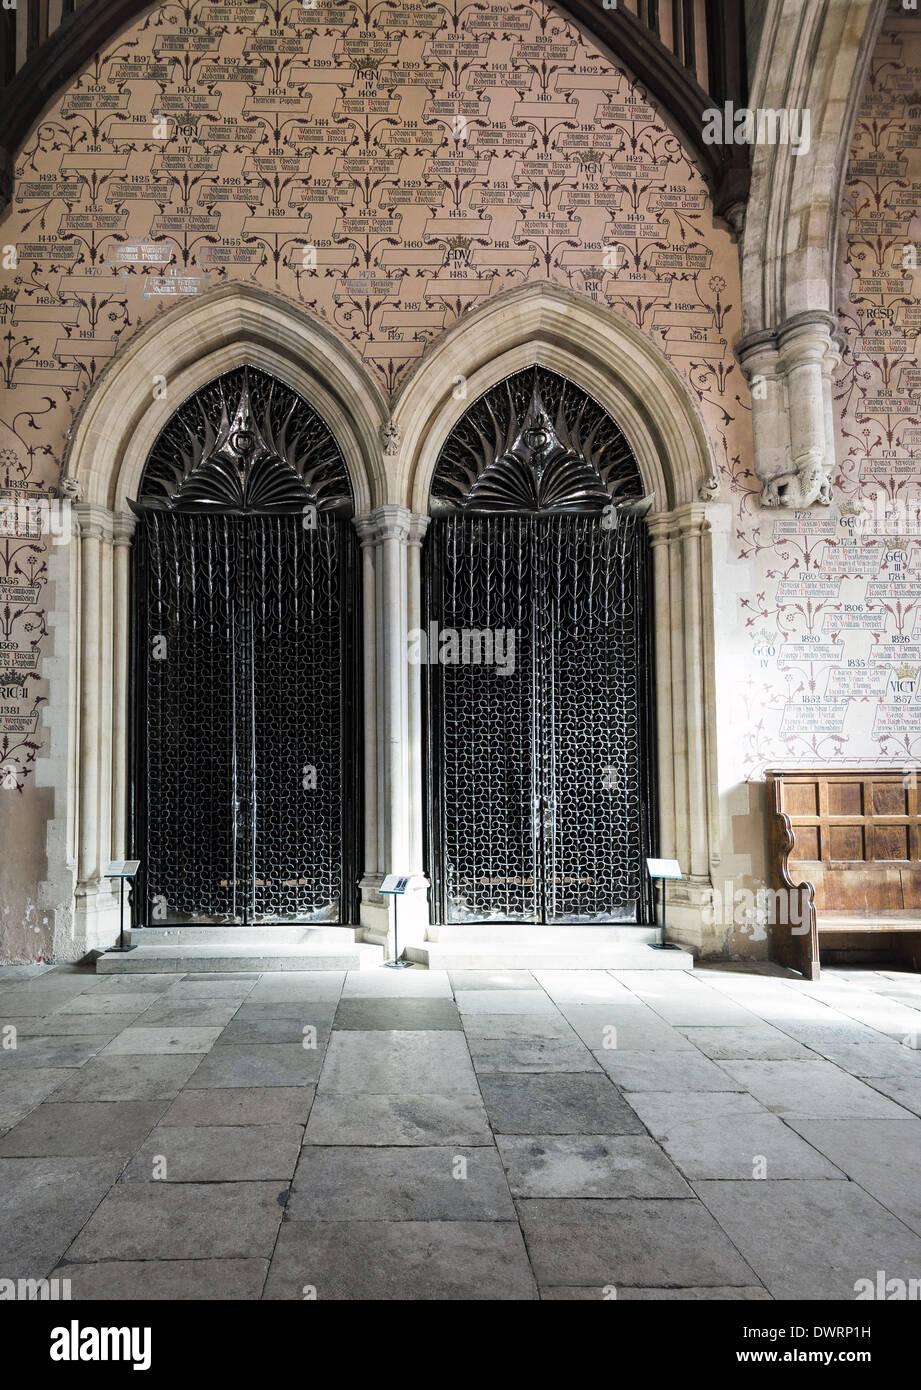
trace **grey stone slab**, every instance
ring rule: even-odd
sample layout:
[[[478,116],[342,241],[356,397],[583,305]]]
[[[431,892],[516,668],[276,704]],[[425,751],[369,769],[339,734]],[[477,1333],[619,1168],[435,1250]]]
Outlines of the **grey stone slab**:
[[[844,1118],[854,1116],[901,1119],[902,1113],[897,1105],[867,1085],[826,1061],[819,1060],[811,1062],[726,1061],[724,1068],[770,1110],[785,1116]]]
[[[481,1301],[529,1300],[538,1297],[518,1223],[511,1221],[399,1221],[395,1222],[361,1221],[284,1221],[272,1260],[264,1297],[276,1300],[303,1300],[306,1286],[315,1290],[318,1300]]]
[[[275,1242],[287,1189],[282,1182],[182,1183],[126,1181],[117,1183],[102,1201],[67,1252],[67,1261],[190,1259],[237,1257],[269,1257]]]
[[[545,1014],[478,1014],[467,1015],[464,1020],[464,1031],[469,1039],[533,1039],[578,1041],[577,1035],[562,1014],[555,1017]]]
[[[649,1287],[755,1285],[760,1281],[709,1212],[694,1200],[624,1198],[609,1200],[526,1199],[518,1202],[519,1217],[536,1277],[540,1286],[632,1286]]]
[[[486,1221],[515,1220],[515,1210],[499,1156],[493,1147],[432,1146],[406,1147],[319,1147],[304,1145],[287,1206],[287,1219],[343,1221],[438,1220]]]
[[[125,1030],[104,1049],[105,1055],[131,1055],[205,1053],[212,1047],[222,1031],[220,1027],[153,1027],[135,1026]]]
[[[54,1101],[114,1101],[171,1099],[178,1094],[200,1063],[200,1054],[181,1055],[123,1056],[94,1056],[79,1069],[65,1073],[66,1078],[54,1093]]]
[[[5,966],[0,974],[0,987],[4,993],[10,989],[25,993],[29,991],[40,992],[76,993],[98,986],[99,980],[93,968],[74,965],[35,969],[30,966],[15,967]]]
[[[679,1170],[688,1179],[720,1178],[752,1180],[810,1178],[842,1179],[843,1173],[795,1133],[776,1115],[764,1111],[748,1113],[729,1110],[714,1116],[709,1108],[710,1092],[686,1098],[683,1113],[687,1115],[692,1098],[700,1102],[693,1118],[681,1120],[670,1114],[671,1106],[646,1109],[645,1100],[663,1099],[661,1092],[651,1097],[631,1092],[630,1099],[642,1119],[650,1114],[652,1131]]]
[[[551,970],[541,969],[533,972],[536,982],[557,1002],[569,1001],[587,1004],[613,999],[632,1002],[635,998],[621,981],[615,978],[611,972],[600,970]]]
[[[896,1001],[875,995],[868,991],[834,999],[835,1010],[879,1032],[899,1040],[908,1035],[918,1037],[921,1027],[917,1009],[901,1004]]]
[[[432,1033],[395,1031],[351,1032],[333,1033],[327,1052],[318,1092],[353,1092],[450,1095],[459,1093],[478,1094],[477,1081],[463,1034],[451,1031]]]
[[[71,998],[59,1006],[58,1012],[65,1014],[106,1014],[121,1015],[130,1013],[138,1016],[149,1008],[155,996],[149,991],[135,993],[127,992],[112,994],[96,991],[90,991]]]
[[[694,1184],[695,1190],[754,1270],[759,1281],[779,1300],[854,1300],[861,1278],[874,1280],[879,1269],[890,1278],[917,1278],[921,1267],[921,1239],[853,1181],[766,1181],[758,1182],[706,1181]]]
[[[17,1071],[7,1070],[3,1075],[0,1085],[0,1131],[9,1129],[57,1089],[64,1080],[73,1073],[68,1068],[25,1068]]]
[[[302,1045],[306,1036],[312,1038],[319,1048],[324,1048],[329,1036],[332,1021],[330,1008],[325,1005],[319,1006],[307,1003],[295,1013],[242,1017],[238,1014],[224,1029],[214,1045],[220,1047],[231,1045],[242,1046],[250,1044],[275,1044]]]
[[[45,1278],[60,1260],[76,1235],[115,1181],[124,1164],[122,1158],[0,1158],[0,1244],[3,1278]]]
[[[562,1015],[591,1051],[604,1049],[610,1040],[614,1040],[618,1051],[667,1052],[694,1052],[693,1046],[678,1030],[665,1023],[652,1011],[638,1001],[629,1000],[626,1004],[619,996],[608,1001],[599,1001],[592,1004],[581,1004],[570,999],[559,1002]]]
[[[714,1026],[731,1025],[743,1027],[754,1024],[757,1020],[751,1009],[713,988],[703,979],[688,972],[671,972],[667,975],[657,971],[622,972],[620,977],[628,989],[672,1026]]]
[[[918,1177],[921,1164],[921,1121],[910,1117],[900,1120],[852,1119],[844,1120],[790,1120],[790,1127],[914,1231],[921,1236],[921,1184]]]
[[[243,1182],[256,1180],[289,1179],[293,1176],[301,1147],[302,1129],[298,1124],[260,1125],[249,1124],[244,1126],[224,1125],[159,1126],[150,1134],[128,1166],[125,1177],[130,1180],[161,1180],[169,1182]]]
[[[215,1047],[204,1059],[189,1083],[190,1089],[232,1088],[270,1086],[289,1087],[307,1085],[316,1081],[321,1069],[322,1054],[319,1048],[309,1048],[294,1044],[269,1043]]]
[[[46,1101],[34,1109],[0,1139],[0,1157],[101,1157],[113,1154],[127,1157],[139,1147],[166,1108],[166,1101],[62,1102]]]
[[[174,974],[133,972],[125,976],[115,975],[95,975],[96,987],[101,993],[135,993],[148,992],[155,996],[164,994],[173,988],[177,982]]]
[[[22,1068],[78,1068],[108,1045],[110,1038],[108,1032],[101,1035],[59,1036],[26,1036],[18,1037],[16,1049],[0,1048],[0,1066],[4,1071]]]
[[[60,1009],[68,1001],[69,995],[53,992],[30,992],[18,991],[7,991],[0,995],[0,1024],[19,1018],[42,1017]]]
[[[533,991],[539,987],[536,977],[529,970],[482,969],[478,970],[450,970],[448,974],[453,991],[462,993],[471,991],[521,989],[525,989]]]
[[[318,1098],[311,1112],[304,1139],[305,1144],[344,1145],[467,1145],[492,1144],[492,1137],[484,1106],[478,1096],[462,1094],[445,1097],[433,1095],[323,1093]]]
[[[599,1068],[588,1048],[577,1038],[509,1038],[505,1039],[470,1037],[468,1042],[473,1063],[478,1075],[501,1073],[570,1073],[579,1071],[590,1072]]]
[[[826,1044],[821,1049],[821,1056],[848,1073],[861,1078],[900,1076],[908,1080],[921,1080],[921,1052],[901,1044],[891,1039],[883,1039],[878,1043],[856,1043]]]
[[[175,1004],[181,1004],[193,1001],[222,1002],[236,1002],[240,1004],[251,996],[256,980],[251,978],[240,982],[236,977],[228,977],[217,973],[199,978],[186,978],[174,979],[174,983],[160,996],[163,1001]]]
[[[70,1279],[71,1295],[74,1300],[99,1301],[125,1300],[141,1302],[206,1300],[213,1301],[255,1301],[260,1299],[268,1268],[268,1259],[225,1258],[216,1259],[117,1261],[62,1265],[54,1271],[54,1277]]]
[[[144,1026],[169,1027],[224,1027],[232,1020],[240,1007],[234,1000],[224,1001],[217,999],[190,1001],[183,1003],[168,999],[159,999],[144,1012]]]
[[[818,1023],[813,1020],[789,1019],[777,1019],[774,1026],[809,1049],[822,1053],[827,1046],[861,1044],[883,1044],[891,1040],[877,1030],[848,1018],[832,1015],[829,1021]]]
[[[921,1082],[904,1078],[904,1077],[867,1078],[867,1083],[882,1094],[888,1097],[906,1110],[921,1117]]]
[[[690,1198],[694,1195],[655,1141],[644,1136],[572,1135],[540,1135],[536,1136],[499,1136],[497,1143],[514,1197],[605,1198],[643,1197]]]
[[[14,1025],[20,1038],[41,1036],[61,1038],[90,1036],[98,1040],[105,1038],[110,1041],[126,1028],[133,1024],[137,1015],[133,1013],[127,1015],[71,1014],[58,1013],[38,1018],[16,1018]]]
[[[277,1087],[276,1086],[230,1088],[191,1089],[178,1096],[161,1120],[161,1126],[222,1125],[297,1125],[302,1129],[310,1112],[315,1088],[311,1086]]]
[[[341,994],[341,999],[376,998],[453,998],[451,983],[447,972],[442,970],[430,970],[420,967],[397,971],[383,968],[350,971],[346,977]]]
[[[678,1031],[707,1057],[715,1061],[732,1060],[810,1060],[813,1056],[809,1049],[777,1028],[766,1025],[756,1025],[749,1027],[728,1026],[716,1027],[682,1027]]]
[[[511,1013],[534,1014],[543,1013],[552,1015],[557,1012],[555,1004],[542,989],[513,989],[455,990],[455,999],[462,1015],[478,1013]]]
[[[283,1002],[317,1000],[337,1000],[342,992],[346,971],[327,971],[270,973],[262,976],[248,997],[250,1002]]]
[[[618,1087],[626,1091],[663,1091],[686,1092],[743,1090],[742,1083],[717,1064],[696,1053],[654,1053],[626,1052],[611,1049],[595,1053],[599,1062]]]
[[[662,1092],[630,1092],[629,1103],[645,1126],[655,1137],[661,1139],[672,1131],[683,1127],[709,1123],[734,1125],[739,1117],[768,1114],[761,1103],[748,1093],[743,1091],[725,1092],[682,1093]]]
[[[710,1288],[647,1288],[629,1287],[617,1288],[613,1285],[596,1288],[588,1287],[543,1287],[540,1292],[541,1301],[603,1300],[634,1301],[771,1301],[771,1295],[762,1287],[735,1287],[717,1286]]]
[[[460,1016],[453,1000],[445,998],[351,998],[340,1000],[335,1017],[335,1029],[373,1031],[374,1030],[427,1031],[459,1030],[461,1026]]]
[[[569,1134],[591,1134],[624,1135],[644,1133],[643,1125],[634,1111],[604,1074],[599,1072],[592,1074],[514,1075],[484,1076],[481,1083],[483,1099],[492,1128],[498,1133],[526,1135]]]

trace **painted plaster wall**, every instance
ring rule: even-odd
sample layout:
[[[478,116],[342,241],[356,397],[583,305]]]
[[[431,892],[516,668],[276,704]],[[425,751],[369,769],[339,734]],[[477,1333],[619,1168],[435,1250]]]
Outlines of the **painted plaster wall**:
[[[907,777],[921,760],[921,627],[921,523],[921,376],[917,359],[921,249],[921,32],[917,17],[897,11],[888,17],[874,53],[857,120],[843,192],[836,305],[844,345],[834,387],[838,463],[831,505],[802,512],[762,510],[749,490],[743,468],[734,476],[732,508],[714,508],[716,570],[726,581],[718,585],[719,689],[723,694],[720,779],[732,831],[732,852],[721,865],[722,887],[751,887],[764,877],[763,770],[770,766],[871,766],[904,768]]]
[[[348,4],[224,5],[157,5],[109,45],[46,113],[20,153],[13,206],[0,228],[0,243],[18,247],[18,265],[3,270],[0,298],[4,374],[0,411],[0,488],[7,499],[53,488],[74,414],[120,344],[183,297],[237,278],[296,301],[342,335],[385,389],[395,392],[436,336],[483,299],[527,282],[548,279],[603,302],[647,332],[683,375],[705,421],[720,474],[747,474],[745,386],[729,346],[738,332],[738,261],[727,231],[713,227],[705,184],[646,95],[546,4]],[[36,777],[50,750],[46,702],[63,709],[46,679],[50,648],[47,538],[16,535],[0,541],[9,655],[21,684],[8,687],[1,715],[6,788],[0,794],[0,825],[15,854],[4,857],[6,918],[24,921],[41,870],[49,796],[65,797],[66,756]],[[7,955],[51,950],[52,922],[26,940],[19,929],[7,933]]]

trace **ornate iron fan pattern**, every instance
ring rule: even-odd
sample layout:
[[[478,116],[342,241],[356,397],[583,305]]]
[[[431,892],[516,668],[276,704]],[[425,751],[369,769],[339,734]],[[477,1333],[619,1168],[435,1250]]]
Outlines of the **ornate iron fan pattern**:
[[[145,469],[136,510],[165,509],[181,512],[204,512],[226,514],[296,512],[313,505],[317,511],[342,516],[352,515],[353,501],[347,467],[340,449],[323,418],[289,387],[259,369],[245,365],[214,380],[186,400],[157,437]]]
[[[616,423],[592,397],[567,379],[543,367],[533,366],[518,372],[484,393],[470,406],[443,447],[437,463],[431,491],[431,510],[435,516],[460,511],[471,513],[544,513],[583,512],[596,513],[612,503],[617,507],[642,500],[643,484],[633,452]]]

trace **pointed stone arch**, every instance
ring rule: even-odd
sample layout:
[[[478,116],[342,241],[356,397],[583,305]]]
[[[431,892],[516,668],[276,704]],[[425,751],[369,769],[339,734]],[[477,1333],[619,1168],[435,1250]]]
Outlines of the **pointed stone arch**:
[[[351,350],[328,329],[293,304],[249,285],[228,284],[156,317],[122,347],[88,395],[74,423],[62,469],[62,493],[74,502],[80,535],[65,583],[70,615],[70,756],[59,803],[67,812],[52,832],[67,842],[70,882],[56,889],[76,895],[71,937],[60,953],[78,957],[115,939],[118,910],[102,872],[108,860],[125,856],[127,835],[129,660],[129,561],[135,518],[127,503],[137,497],[145,463],[162,429],[185,401],[209,382],[244,364],[255,367],[284,383],[319,412],[339,444],[347,466],[357,513],[367,512],[385,488],[380,429],[388,414],[382,395]]]
[[[394,591],[407,595],[386,631],[379,667],[389,686],[384,692],[384,708],[401,713],[404,744],[394,740],[393,778],[402,776],[409,807],[401,842],[414,875],[422,884],[422,702],[418,667],[398,669],[392,654],[404,650],[408,632],[420,622],[421,548],[428,517],[431,482],[442,445],[474,399],[506,378],[535,363],[573,381],[617,422],[633,451],[647,492],[655,495],[648,526],[653,550],[660,853],[679,859],[685,877],[669,896],[668,918],[677,938],[698,949],[712,949],[707,912],[712,894],[712,872],[720,858],[714,677],[714,582],[707,510],[714,465],[703,425],[687,388],[653,342],[607,309],[569,291],[541,281],[507,293],[463,317],[430,347],[397,398],[389,426],[391,449],[387,505],[379,510],[395,553],[388,562]]]

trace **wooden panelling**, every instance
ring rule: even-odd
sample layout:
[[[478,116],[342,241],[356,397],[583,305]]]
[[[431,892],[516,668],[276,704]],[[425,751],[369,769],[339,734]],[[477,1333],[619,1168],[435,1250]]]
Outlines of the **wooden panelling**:
[[[815,979],[819,972],[819,932],[827,942],[828,926],[834,921],[835,938],[874,934],[877,943],[896,941],[895,953],[900,959],[915,960],[921,950],[921,818],[918,789],[898,771],[821,769],[768,772],[767,779],[772,887],[802,894],[808,907],[812,931],[796,933],[780,924],[773,928],[772,949],[773,957]]]
[[[827,814],[834,816],[862,816],[864,811],[864,788],[862,783],[849,781],[841,783],[830,781],[824,783],[827,787]]]

